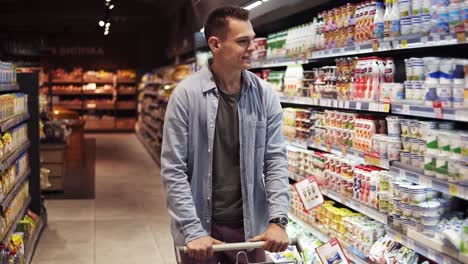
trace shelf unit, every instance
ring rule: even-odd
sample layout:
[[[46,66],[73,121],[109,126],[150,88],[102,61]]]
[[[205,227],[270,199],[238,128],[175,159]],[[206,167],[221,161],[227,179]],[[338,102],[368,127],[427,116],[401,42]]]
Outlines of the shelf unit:
[[[308,70],[312,64],[331,63],[335,58],[368,54],[374,54],[378,56],[398,56],[402,58],[405,53],[408,58],[414,56],[413,51],[421,53],[429,51],[434,47],[450,49],[454,47],[467,47],[468,38],[465,33],[458,35],[452,34],[441,36],[405,36],[388,41],[370,42],[348,47],[336,48],[327,50],[313,51],[308,60],[297,63],[290,58],[274,63],[267,61],[253,63],[252,70],[256,70],[279,67],[285,68],[290,65],[301,64]],[[441,114],[435,111],[433,106],[403,100],[389,103],[385,102],[371,102],[345,101],[333,99],[323,99],[299,96],[290,96],[280,93],[279,100],[283,106],[302,108],[320,108],[342,110],[350,110],[378,115],[393,115],[418,118],[425,120],[429,119],[462,122],[468,122],[468,108],[442,108]],[[423,170],[417,170],[410,166],[406,166],[396,161],[381,160],[363,152],[351,149],[344,150],[339,146],[324,143],[318,144],[310,140],[288,138],[290,145],[304,150],[311,149],[319,150],[358,161],[363,164],[374,165],[390,171],[391,175],[417,184],[424,185],[432,189],[461,199],[468,200],[468,183],[453,183],[425,175]],[[464,256],[452,249],[452,251],[436,244],[440,242],[409,229],[407,236],[389,228],[389,234],[393,239],[420,254],[438,263],[468,263],[468,256]],[[323,195],[388,226],[388,215],[375,209],[371,208],[351,199],[341,197],[336,191],[322,190]],[[300,181],[306,177],[289,171],[289,178],[293,181]],[[317,236],[323,235],[320,230],[312,228],[310,232]],[[457,54],[452,50],[451,54]],[[401,64],[396,67],[403,67]],[[464,57],[467,55],[458,55]],[[444,254],[448,252],[452,254]]]
[[[43,221],[34,229],[33,239],[29,240],[26,246],[25,251],[26,263],[29,264],[33,255],[41,233],[47,222],[47,215],[42,202],[40,186],[39,123],[39,81],[38,74],[32,73],[20,73],[17,75],[18,83],[9,85],[1,85],[0,92],[2,93],[17,92],[27,94],[27,106],[28,112],[13,116],[0,122],[0,132],[4,133],[18,125],[26,123],[28,127],[27,132],[28,139],[0,161],[0,173],[14,164],[21,156],[27,152],[28,158],[29,169],[17,177],[10,190],[3,198],[0,202],[0,208],[2,215],[27,182],[29,187],[28,191],[29,195],[20,211],[15,217],[15,219],[2,239],[2,244],[7,244],[16,230],[18,224],[29,209],[40,217]],[[14,89],[5,89],[5,87],[10,88]]]
[[[82,75],[80,80],[62,80],[52,79],[45,84],[49,86],[49,96],[72,98],[79,99],[80,104],[67,104],[53,103],[51,99],[51,110],[56,106],[62,107],[71,110],[79,111],[80,115],[89,114],[101,116],[106,115],[113,117],[113,121],[109,124],[109,119],[87,119],[85,125],[85,131],[90,132],[133,132],[137,116],[137,97],[136,88],[137,84],[136,80],[124,79],[120,79],[115,76],[111,79],[107,80],[103,80],[85,79]],[[81,88],[79,92],[55,92],[51,89],[53,85],[74,85]],[[84,90],[83,86],[94,82],[97,86],[108,85],[112,85],[113,91],[104,90],[103,92],[98,92],[91,90]],[[111,104],[100,105],[100,103],[88,103],[87,99],[108,98],[112,99],[113,103]],[[125,85],[130,86],[134,86],[134,89],[129,92],[120,88]],[[129,105],[120,107],[121,102],[132,102]]]

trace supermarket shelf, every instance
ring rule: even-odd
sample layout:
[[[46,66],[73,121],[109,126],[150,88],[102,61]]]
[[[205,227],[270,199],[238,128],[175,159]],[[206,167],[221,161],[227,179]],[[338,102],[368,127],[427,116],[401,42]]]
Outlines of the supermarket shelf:
[[[289,138],[288,141],[290,145],[301,149],[307,150],[308,148],[308,143],[307,141],[293,138]]]
[[[252,67],[249,69],[259,69],[266,68],[279,67],[283,67],[291,65],[303,64],[307,64],[309,62],[306,60],[294,60],[291,58],[274,58],[276,59],[272,59],[261,61],[252,62]]]
[[[154,97],[158,96],[158,93],[155,91],[144,91],[144,95],[145,95],[156,96]]]
[[[118,95],[136,95],[137,94],[136,91],[126,92],[124,92],[118,91]]]
[[[96,91],[91,92],[87,92],[83,91],[83,95],[102,95],[111,96],[115,93],[113,92],[94,92]]]
[[[305,179],[305,177],[299,174],[289,171],[288,172],[288,177],[292,180],[297,181],[301,181],[301,180]]]
[[[386,225],[387,225],[387,214],[381,212],[375,209],[348,198],[344,198],[342,199],[338,193],[334,191],[330,190],[326,190],[321,188],[322,194],[326,196],[331,199],[343,204],[344,205],[373,219]]]
[[[0,122],[0,132],[5,132],[11,128],[15,127],[15,126],[24,122],[28,120],[30,117],[29,113],[22,113],[24,114],[20,114]]]
[[[20,191],[24,184],[24,183],[28,178],[30,174],[30,171],[28,171],[25,173],[16,181],[14,186],[1,202],[1,211],[3,215],[5,213],[5,209],[8,208],[12,201],[16,196],[18,192],[19,191]]]
[[[72,110],[83,110],[83,108],[81,104],[79,105],[75,105],[59,104],[55,104],[52,106],[57,107],[61,107]]]
[[[101,84],[114,84],[114,81],[112,80],[83,80],[83,83],[86,84],[92,83]]]
[[[325,231],[321,231],[320,229],[313,226],[305,222],[295,215],[293,212],[289,211],[288,217],[293,221],[297,223],[302,226],[305,230],[311,233],[320,240],[325,243],[331,240],[333,237],[329,235],[327,235]],[[339,239],[340,243],[345,251],[346,257],[354,263],[359,264],[363,264],[367,263],[366,261],[361,258],[357,256],[349,249],[350,247],[348,244],[341,239]]]
[[[149,153],[150,155],[157,164],[159,167],[160,165],[160,156],[155,153],[153,149],[150,148],[149,144],[144,138],[138,131],[138,128],[137,130],[137,137],[145,148]]]
[[[410,166],[407,166],[398,162],[393,162],[391,168],[390,166],[390,171],[394,177],[399,177],[403,179],[417,184],[424,185],[430,188],[443,193],[458,197],[463,199],[468,200],[468,186],[465,186],[454,183],[450,183],[445,180],[436,179],[436,178],[424,175],[424,170],[416,169]]]
[[[5,235],[2,240],[3,245],[7,245],[11,237],[15,232],[18,224],[23,218],[27,211],[31,202],[31,197],[28,197],[28,198],[23,207],[17,216],[15,220],[9,228],[8,226],[8,231]]]
[[[81,96],[82,94],[81,92],[79,93],[62,92],[54,92],[53,91],[52,96]]]
[[[138,82],[135,80],[121,80],[117,79],[117,83],[120,84],[134,84]]]
[[[390,40],[380,41],[375,47],[372,42],[360,44],[350,47],[335,48],[326,50],[314,51],[309,61],[325,58],[329,58],[336,57],[356,55],[389,51],[397,51],[422,48],[433,47],[447,46],[463,44],[458,42],[456,34],[449,34],[442,36],[426,36],[414,35],[404,36]],[[466,36],[463,36],[464,40],[465,44],[467,41]]]
[[[16,83],[0,83],[0,92],[4,92],[17,91],[19,90],[19,85]]]
[[[26,264],[30,264],[34,255],[38,243],[43,231],[45,228],[47,222],[47,218],[42,216],[46,215],[45,210],[41,215],[32,235],[29,240],[25,246],[25,262]]]
[[[335,145],[331,145],[327,146],[326,144],[322,144],[318,145],[313,143],[311,143],[307,146],[314,149],[318,149],[322,151],[329,152],[339,156],[354,160],[360,163],[365,164],[372,165],[383,168],[388,170],[390,166],[389,165],[389,161],[387,160],[380,160],[376,162],[370,162],[366,161],[366,154],[361,151],[350,148],[346,148],[346,153],[343,153],[341,147]]]
[[[468,108],[461,109],[449,108],[442,108],[442,116],[437,117],[434,111],[434,107],[430,106],[418,105],[412,105],[408,103],[391,103],[391,112],[395,114],[399,114],[420,117],[432,118],[436,118],[446,120],[461,121],[468,122]]]
[[[23,154],[29,147],[30,146],[30,142],[28,141],[24,143],[21,146],[11,152],[7,157],[3,158],[0,162],[0,172],[1,172],[8,168],[16,161],[19,156]]]
[[[438,263],[451,264],[458,264],[467,263],[463,256],[456,256],[455,258],[442,253],[442,252],[434,249],[426,245],[431,243],[429,238],[417,232],[414,232],[410,230],[408,232],[408,236],[407,236],[389,228],[387,234],[394,240],[405,246],[426,257]],[[446,249],[448,247],[443,247]]]
[[[80,79],[79,81],[77,80],[52,80],[52,82],[47,84],[81,84],[83,83]]]
[[[280,102],[287,104],[297,104],[311,106],[316,106],[332,108],[341,109],[359,110],[364,111],[377,112],[388,113],[390,110],[390,105],[382,102],[369,102],[349,101],[345,101],[333,99],[320,99],[307,97],[295,96],[289,97],[284,95],[280,95]]]

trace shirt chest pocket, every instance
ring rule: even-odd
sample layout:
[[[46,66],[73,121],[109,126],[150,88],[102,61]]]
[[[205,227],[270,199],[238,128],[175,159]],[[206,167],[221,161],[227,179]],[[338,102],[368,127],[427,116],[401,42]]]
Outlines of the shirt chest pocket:
[[[250,124],[250,136],[252,140],[252,145],[256,148],[263,148],[265,147],[266,137],[266,121],[251,121]]]

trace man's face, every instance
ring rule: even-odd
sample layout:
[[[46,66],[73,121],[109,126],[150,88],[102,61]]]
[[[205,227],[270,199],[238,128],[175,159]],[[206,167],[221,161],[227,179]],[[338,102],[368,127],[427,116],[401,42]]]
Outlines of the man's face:
[[[224,39],[222,38],[218,38],[219,44],[218,49],[213,49],[213,55],[215,60],[219,60],[222,64],[231,69],[236,70],[243,70],[251,67],[251,60],[253,51],[255,51],[255,47],[252,40],[255,36],[251,22],[228,18],[228,25],[226,34]]]

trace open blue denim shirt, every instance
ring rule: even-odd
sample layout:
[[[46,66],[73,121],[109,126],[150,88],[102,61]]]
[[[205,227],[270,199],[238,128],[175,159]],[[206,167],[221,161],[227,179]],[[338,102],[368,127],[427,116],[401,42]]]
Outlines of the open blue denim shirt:
[[[161,157],[161,174],[166,192],[167,204],[171,218],[171,229],[176,245],[184,245],[190,241],[211,233],[212,194],[212,179],[213,145],[219,94],[209,66],[205,65],[199,72],[194,73],[178,84],[171,96],[166,110]],[[239,121],[241,186],[242,192],[245,236],[247,240],[265,231],[270,219],[287,216],[289,202],[288,187],[286,142],[282,135],[282,109],[276,92],[269,84],[250,72],[243,70],[242,75],[244,80],[238,105]]]

